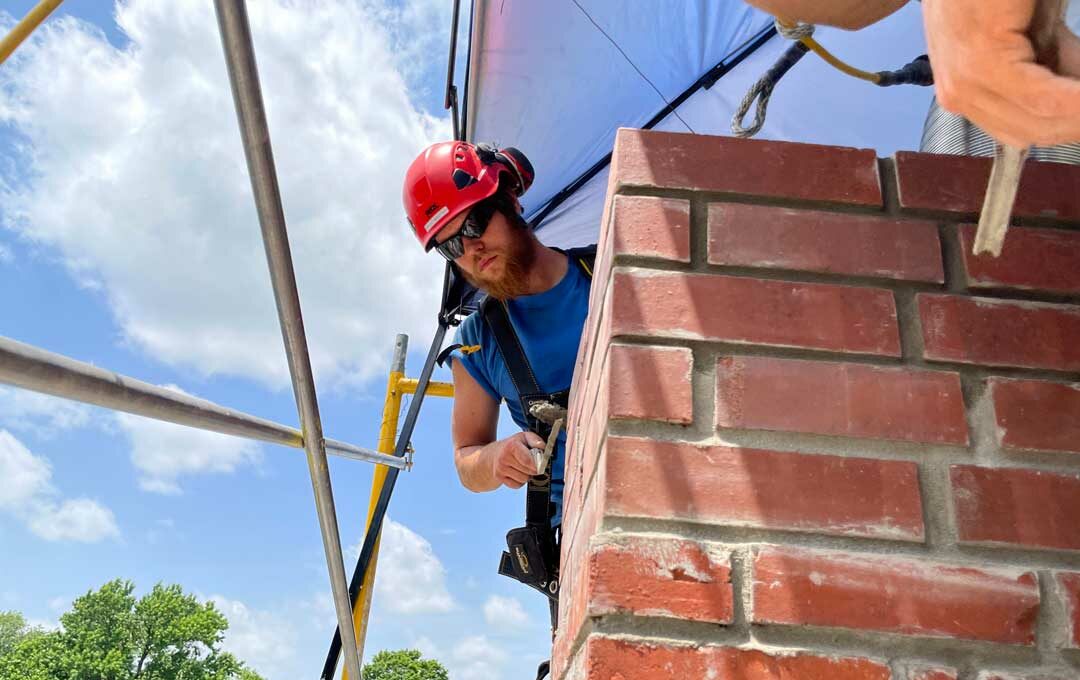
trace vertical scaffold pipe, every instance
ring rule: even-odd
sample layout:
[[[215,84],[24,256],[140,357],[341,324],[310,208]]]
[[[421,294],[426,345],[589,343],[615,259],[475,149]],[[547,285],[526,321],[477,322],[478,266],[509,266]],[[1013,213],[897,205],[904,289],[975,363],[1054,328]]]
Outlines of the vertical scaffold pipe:
[[[339,629],[349,633],[342,635],[346,667],[354,679],[361,680],[360,663],[352,622],[352,613],[316,395],[282,206],[254,52],[244,0],[214,0],[236,109],[265,248],[303,434]]]

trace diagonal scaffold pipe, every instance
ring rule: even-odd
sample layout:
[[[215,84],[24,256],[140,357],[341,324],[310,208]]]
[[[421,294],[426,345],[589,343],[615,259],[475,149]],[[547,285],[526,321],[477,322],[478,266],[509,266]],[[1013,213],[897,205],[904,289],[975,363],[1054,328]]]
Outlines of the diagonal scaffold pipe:
[[[297,448],[305,448],[302,433],[290,427],[218,405],[212,402],[151,384],[4,337],[0,336],[0,383],[76,401],[181,425]],[[406,470],[410,461],[336,440],[325,439],[328,453],[355,460],[366,461]]]
[[[358,680],[362,677],[353,626],[352,613],[315,389],[279,189],[248,19],[244,0],[214,0],[228,71],[265,248],[303,434],[339,629],[350,633],[343,635],[345,663],[351,677]]]

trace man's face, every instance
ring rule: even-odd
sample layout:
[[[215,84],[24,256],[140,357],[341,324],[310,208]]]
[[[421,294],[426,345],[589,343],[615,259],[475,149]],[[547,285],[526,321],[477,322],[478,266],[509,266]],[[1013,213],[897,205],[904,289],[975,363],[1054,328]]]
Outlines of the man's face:
[[[453,261],[470,283],[497,299],[504,300],[527,294],[527,275],[535,258],[531,234],[524,229],[511,223],[502,212],[495,210],[482,235],[477,238],[463,237],[464,254]],[[456,217],[449,225],[437,234],[436,241],[440,243],[459,233],[467,217],[466,213]]]

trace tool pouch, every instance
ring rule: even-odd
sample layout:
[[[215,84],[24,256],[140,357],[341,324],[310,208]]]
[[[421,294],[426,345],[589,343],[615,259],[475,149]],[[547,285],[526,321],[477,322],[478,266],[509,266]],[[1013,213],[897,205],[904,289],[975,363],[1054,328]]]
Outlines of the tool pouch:
[[[508,550],[503,552],[499,568],[499,573],[538,589],[544,589],[554,572],[554,565],[551,560],[554,550],[541,535],[542,531],[538,526],[528,526],[512,529],[506,535]]]

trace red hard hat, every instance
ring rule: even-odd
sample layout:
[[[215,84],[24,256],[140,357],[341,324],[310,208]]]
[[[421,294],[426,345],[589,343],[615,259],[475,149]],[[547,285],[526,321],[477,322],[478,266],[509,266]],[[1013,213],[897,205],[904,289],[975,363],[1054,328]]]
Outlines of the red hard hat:
[[[453,141],[434,144],[421,153],[408,168],[403,187],[403,205],[411,226],[422,246],[427,250],[434,246],[433,236],[457,216],[498,191],[500,176],[505,173],[509,176],[509,187],[517,197],[527,190],[533,179],[533,168],[525,155],[510,146],[500,150],[485,144],[476,145],[462,141]]]

